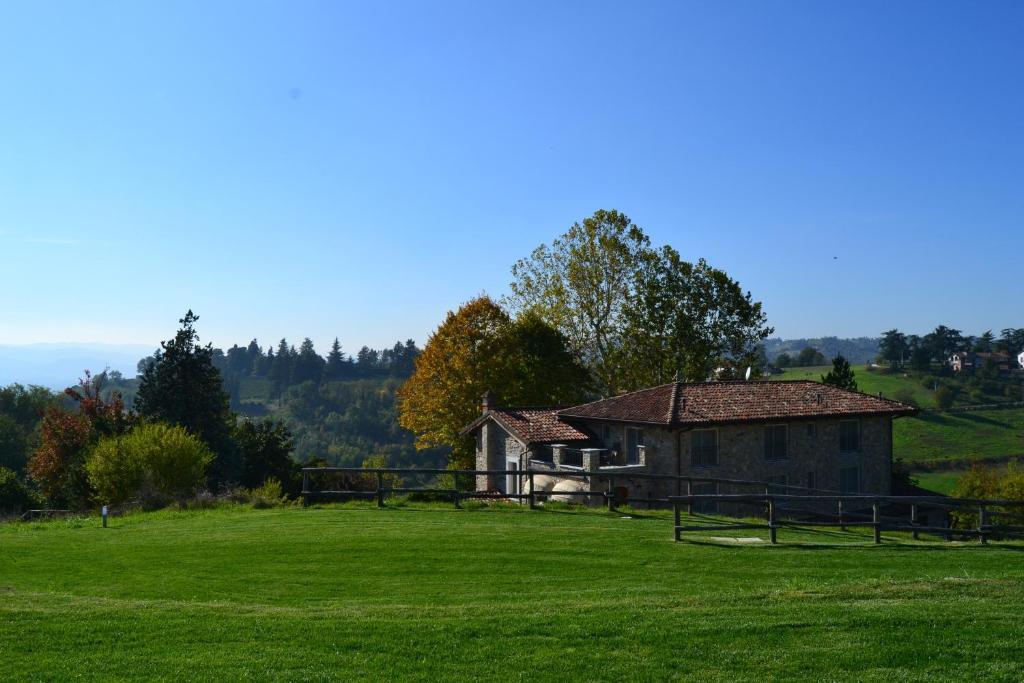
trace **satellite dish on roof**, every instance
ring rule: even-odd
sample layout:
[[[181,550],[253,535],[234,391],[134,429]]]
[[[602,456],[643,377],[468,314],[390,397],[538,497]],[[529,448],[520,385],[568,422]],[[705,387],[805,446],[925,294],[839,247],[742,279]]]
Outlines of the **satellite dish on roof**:
[[[745,373],[745,380],[748,381],[750,380],[752,372],[752,367],[748,366]]]

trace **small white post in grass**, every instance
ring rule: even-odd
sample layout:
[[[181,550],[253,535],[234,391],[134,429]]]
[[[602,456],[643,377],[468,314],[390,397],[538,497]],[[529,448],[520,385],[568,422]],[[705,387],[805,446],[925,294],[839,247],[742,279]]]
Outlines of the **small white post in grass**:
[[[104,505],[101,510],[102,518],[102,524],[103,528],[107,528],[108,520],[108,506]]]

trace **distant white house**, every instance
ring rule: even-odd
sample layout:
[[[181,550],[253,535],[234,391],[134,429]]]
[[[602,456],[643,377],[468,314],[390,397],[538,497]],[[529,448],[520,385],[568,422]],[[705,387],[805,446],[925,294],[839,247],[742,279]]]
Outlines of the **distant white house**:
[[[1022,368],[1024,368],[1024,350],[1022,350],[1018,355],[1018,365]]]

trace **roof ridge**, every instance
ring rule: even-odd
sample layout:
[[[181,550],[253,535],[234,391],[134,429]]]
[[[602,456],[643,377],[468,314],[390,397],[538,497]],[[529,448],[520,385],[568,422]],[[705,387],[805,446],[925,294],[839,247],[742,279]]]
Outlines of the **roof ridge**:
[[[671,424],[675,422],[676,409],[678,405],[679,395],[680,394],[682,382],[677,380],[674,384],[670,400],[670,404],[666,418],[666,423]]]

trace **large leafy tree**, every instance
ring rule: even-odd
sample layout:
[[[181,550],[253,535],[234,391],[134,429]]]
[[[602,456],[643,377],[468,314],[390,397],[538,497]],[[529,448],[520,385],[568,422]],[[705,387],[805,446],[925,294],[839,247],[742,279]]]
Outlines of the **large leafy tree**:
[[[674,248],[666,246],[659,250],[646,252],[623,311],[624,326],[619,356],[620,375],[623,388],[632,389],[669,382],[676,378],[692,381],[705,381],[717,366],[759,366],[759,344],[773,331],[767,324],[761,306],[723,271],[711,267],[702,259],[695,264],[684,262]]]
[[[216,455],[208,474],[213,484],[237,480],[239,466],[237,450],[231,436],[234,425],[234,415],[230,409],[228,394],[224,392],[220,371],[214,366],[212,344],[202,345],[194,324],[200,319],[190,309],[180,321],[181,326],[173,339],[163,342],[154,362],[143,373],[134,405],[140,416],[148,420],[180,425],[204,441]]]
[[[479,415],[481,395],[492,390],[502,405],[573,403],[581,397],[586,373],[567,350],[564,338],[537,316],[524,317],[521,323],[514,322],[500,306],[485,295],[465,303],[457,312],[451,312],[429,339],[422,353],[417,358],[415,372],[399,390],[400,424],[415,434],[417,449],[451,446],[450,462],[459,468],[472,466],[473,448],[471,440],[460,436],[459,431]]]
[[[1012,354],[1017,354],[1024,350],[1024,327],[1020,328],[1008,328],[1001,330],[1001,335],[995,347],[1001,351]]]
[[[902,366],[909,356],[910,349],[906,335],[900,332],[896,329],[892,329],[882,333],[882,337],[879,344],[879,354],[881,359],[889,363],[891,367]]]
[[[921,343],[932,359],[936,360],[943,366],[949,365],[952,354],[964,347],[964,338],[961,331],[940,324],[930,333],[924,336]]]
[[[600,210],[581,222],[573,224],[566,233],[549,245],[541,245],[528,257],[517,262],[512,269],[513,279],[509,301],[517,312],[532,311],[565,335],[578,358],[590,368],[603,391],[612,394],[620,387],[617,358],[624,326],[622,312],[630,296],[643,255],[649,250],[649,238],[626,215],[614,210]]]
[[[543,245],[514,265],[509,302],[516,313],[532,312],[565,335],[578,360],[591,371],[599,391],[608,395],[681,376],[700,381],[717,365],[756,364],[756,345],[771,333],[760,306],[726,274],[702,261],[695,264],[684,262],[673,248],[652,249],[647,235],[623,213],[601,210],[571,228],[550,245]]]

